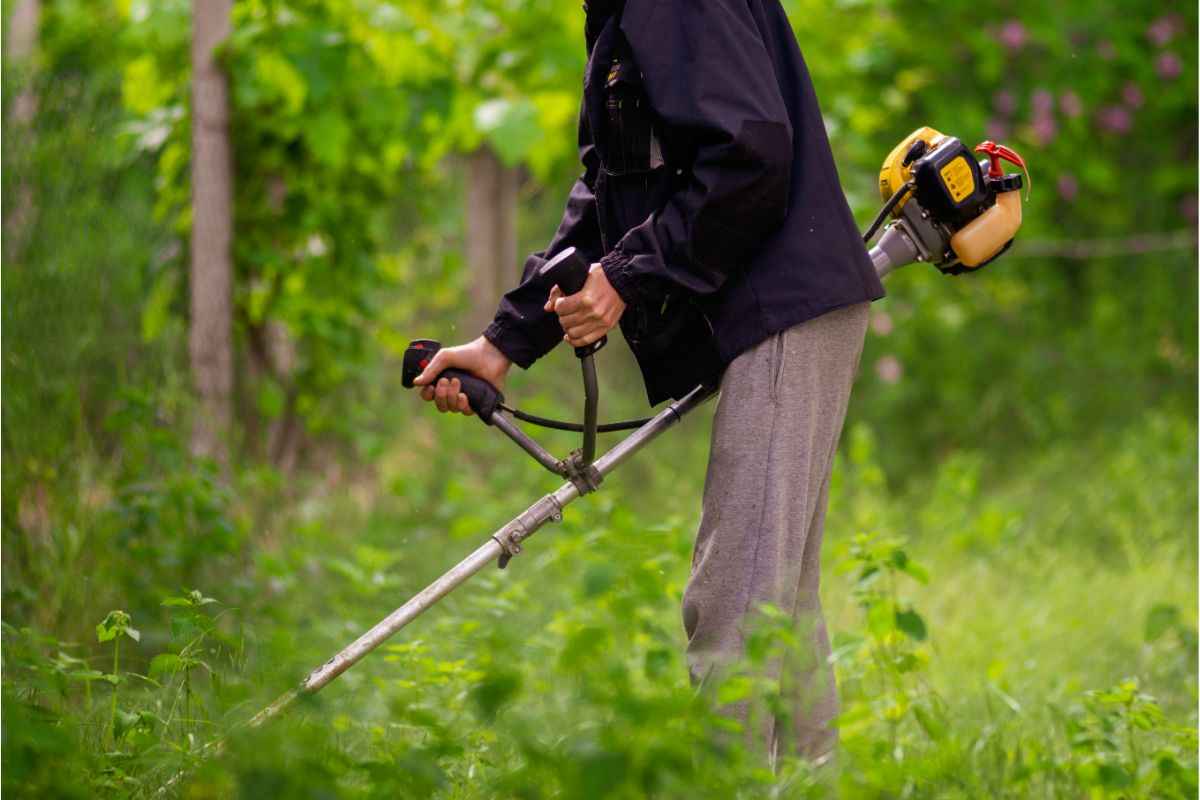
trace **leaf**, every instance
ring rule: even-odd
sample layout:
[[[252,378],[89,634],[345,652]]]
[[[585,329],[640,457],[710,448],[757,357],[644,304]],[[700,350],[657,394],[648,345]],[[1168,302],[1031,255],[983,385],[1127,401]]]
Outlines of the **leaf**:
[[[339,109],[325,111],[307,122],[305,127],[304,138],[316,159],[334,169],[340,170],[344,167],[351,143],[352,133]]]
[[[930,738],[936,741],[941,739],[945,736],[946,730],[946,726],[942,720],[934,713],[919,705],[913,707],[913,714],[921,727]]]
[[[925,640],[927,633],[926,625],[920,615],[914,610],[910,609],[903,611],[897,611],[895,615],[895,623],[898,628],[914,640],[921,641]]]
[[[188,595],[196,606],[203,606],[220,602],[212,597],[204,596],[198,589],[193,589]]]
[[[617,570],[611,565],[605,562],[588,565],[583,577],[583,594],[585,598],[592,598],[604,594],[615,584],[617,577]]]
[[[130,627],[131,619],[127,613],[121,610],[113,610],[108,613],[102,622],[98,624],[96,628],[98,641],[102,643],[114,639],[119,635],[124,633],[136,641],[140,639],[140,633]]]
[[[124,634],[136,642],[140,642],[140,631],[134,628],[130,627],[126,627],[122,629]]]
[[[1166,633],[1177,626],[1180,620],[1180,612],[1177,606],[1170,604],[1160,603],[1155,605],[1147,612],[1144,627],[1144,637],[1147,642],[1151,642],[1160,638]]]
[[[673,657],[671,652],[665,649],[658,648],[646,651],[644,662],[644,669],[646,676],[652,680],[658,680],[666,676],[673,661]]]
[[[171,305],[176,295],[176,290],[179,280],[179,271],[172,269],[166,269],[156,279],[142,308],[141,321],[141,334],[143,342],[150,343],[159,339],[170,320]]]
[[[856,581],[858,588],[865,588],[878,579],[881,573],[878,566],[874,564],[868,564],[861,571]]]
[[[128,731],[139,723],[140,719],[139,713],[129,712],[121,709],[117,709],[114,721],[114,736],[119,739]]]
[[[1006,692],[993,682],[988,682],[989,689],[1005,703],[1014,714],[1019,714],[1023,711],[1020,704],[1016,699]]]
[[[146,115],[170,101],[173,91],[171,84],[160,75],[154,54],[146,54],[133,59],[125,66],[122,78],[121,92],[123,105],[137,115]]]
[[[177,654],[171,653],[163,653],[154,657],[151,661],[149,667],[149,673],[151,677],[166,675],[172,675],[180,669],[182,664],[182,659]]]
[[[515,696],[521,688],[522,679],[518,672],[491,672],[471,693],[471,698],[481,718],[487,721],[493,720],[501,708]]]
[[[905,573],[923,585],[929,583],[929,573],[921,564],[908,559],[900,569]]]
[[[887,600],[882,600],[871,606],[867,614],[867,625],[870,632],[875,638],[881,638],[892,632],[896,626],[897,614],[891,601]]]
[[[540,136],[540,131],[535,106],[528,100],[512,100],[497,98],[480,103],[476,108],[473,117],[476,126],[484,135],[506,165],[513,166],[525,159]]]
[[[1133,785],[1133,778],[1126,769],[1116,764],[1104,763],[1099,765],[1097,772],[1099,783],[1107,788],[1114,789],[1122,789]]]
[[[751,680],[744,676],[734,676],[722,683],[717,693],[717,700],[722,705],[732,704],[744,700],[750,696],[752,688]]]
[[[307,86],[302,76],[282,54],[268,50],[256,52],[254,59],[254,75],[267,90],[267,95],[282,100],[285,112],[289,114],[296,114],[303,108],[307,94]]]
[[[190,616],[182,615],[174,615],[170,622],[170,627],[172,639],[176,641],[180,641],[191,638],[203,632],[202,630]]]

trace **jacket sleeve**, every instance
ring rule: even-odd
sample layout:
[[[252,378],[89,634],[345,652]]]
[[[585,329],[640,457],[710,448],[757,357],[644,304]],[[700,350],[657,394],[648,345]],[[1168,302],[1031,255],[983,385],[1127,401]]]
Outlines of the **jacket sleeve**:
[[[620,24],[642,77],[649,103],[664,127],[666,140],[682,143],[691,159],[664,205],[628,232],[601,261],[610,282],[627,303],[635,302],[643,291],[673,283],[699,295],[715,292],[786,218],[793,152],[792,129],[770,57],[746,0],[629,0]]]
[[[602,251],[596,204],[592,189],[600,164],[581,116],[579,131],[580,158],[585,168],[584,174],[577,179],[569,195],[560,225],[546,249],[532,254],[525,261],[521,284],[504,295],[494,319],[482,334],[515,363],[526,369],[562,341],[563,331],[556,314],[542,310],[547,298],[544,289],[528,279],[550,258],[572,245],[591,263],[599,261]]]

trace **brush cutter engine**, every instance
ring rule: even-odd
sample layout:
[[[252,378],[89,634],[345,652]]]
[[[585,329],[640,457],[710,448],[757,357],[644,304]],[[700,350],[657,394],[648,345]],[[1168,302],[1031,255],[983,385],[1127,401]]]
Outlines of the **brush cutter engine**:
[[[1024,160],[1010,148],[987,140],[973,149],[989,159],[979,163],[960,140],[924,126],[906,137],[893,149],[882,165],[879,184],[884,205],[863,239],[869,243],[889,215],[893,218],[870,251],[874,266],[881,277],[896,268],[915,262],[929,262],[945,274],[955,275],[979,269],[1007,250],[1022,222],[1020,190],[1029,176]],[[1019,166],[1026,173],[1004,173],[1000,165],[1001,159]]]

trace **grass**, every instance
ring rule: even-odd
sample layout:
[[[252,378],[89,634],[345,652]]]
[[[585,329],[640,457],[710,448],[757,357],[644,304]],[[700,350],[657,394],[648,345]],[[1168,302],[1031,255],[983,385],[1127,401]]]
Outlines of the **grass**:
[[[20,700],[6,718],[5,791],[144,797],[183,764],[194,767],[182,796],[413,797],[822,797],[831,778],[793,762],[772,776],[755,755],[730,744],[710,706],[687,684],[679,606],[697,520],[707,434],[703,411],[608,480],[600,493],[569,508],[563,525],[544,528],[505,572],[487,570],[318,695],[260,733],[236,733],[225,757],[198,761],[197,747],[247,717],[456,561],[557,481],[516,457],[499,437],[462,437],[464,420],[421,420],[365,476],[289,487],[249,481],[228,514],[251,538],[241,555],[217,556],[199,588],[221,603],[174,605],[133,614],[142,640],[122,642],[118,710],[108,681],[71,678],[71,668],[53,666],[56,650],[103,674],[112,650],[82,639],[97,620],[81,620],[74,644],[31,643],[14,629],[6,630],[6,698]],[[834,637],[845,717],[837,780],[845,797],[1183,797],[1195,784],[1195,460],[1193,424],[1150,414],[1134,428],[1035,454],[1018,470],[993,475],[982,453],[952,453],[932,472],[891,488],[878,465],[873,432],[857,424],[846,435],[832,494],[823,596]],[[863,580],[869,559],[888,568],[891,584]],[[111,528],[79,520],[87,537],[118,536]],[[892,609],[918,614],[923,628],[896,624]],[[751,681],[735,691],[773,692],[776,687]],[[38,768],[57,747],[62,769]]]

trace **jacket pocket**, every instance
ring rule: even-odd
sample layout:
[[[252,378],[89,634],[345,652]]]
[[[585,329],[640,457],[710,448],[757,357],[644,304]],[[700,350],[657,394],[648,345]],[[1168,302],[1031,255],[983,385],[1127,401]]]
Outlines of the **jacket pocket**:
[[[613,58],[605,83],[604,100],[604,144],[601,154],[604,169],[612,176],[621,176],[651,172],[664,164],[656,121],[645,92],[640,73],[628,55]]]
[[[656,300],[647,299],[628,308],[621,321],[621,329],[643,373],[651,405],[655,404],[668,397],[680,398],[701,383],[711,386],[717,386],[723,368],[716,347],[711,326],[702,310],[686,292],[670,292]]]

